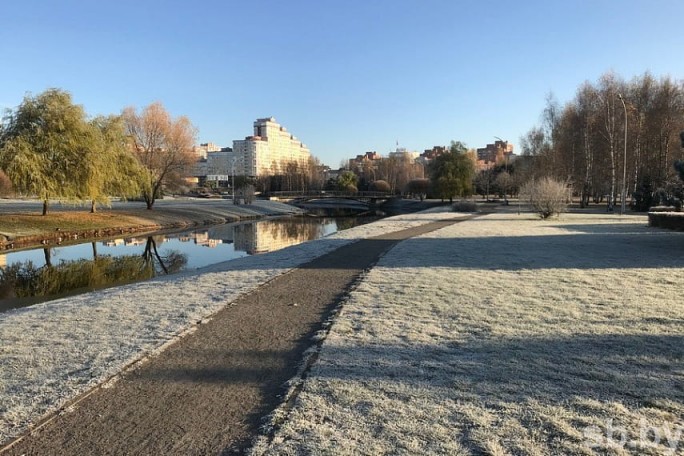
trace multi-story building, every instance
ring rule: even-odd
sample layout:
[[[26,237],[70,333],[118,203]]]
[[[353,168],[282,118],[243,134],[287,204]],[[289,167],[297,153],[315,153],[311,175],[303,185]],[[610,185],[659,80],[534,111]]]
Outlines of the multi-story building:
[[[284,174],[288,163],[296,162],[301,166],[306,166],[311,156],[309,149],[300,141],[282,126],[276,122],[274,117],[257,119],[254,123],[254,135],[247,137],[243,140],[234,140],[232,153],[230,160],[234,160],[235,174],[254,177]]]
[[[377,165],[376,164],[382,159],[381,155],[374,151],[370,151],[363,154],[358,154],[355,158],[349,159],[348,165],[349,169],[363,175],[364,170],[375,169]]]
[[[427,149],[419,156],[418,161],[425,165],[429,164],[433,160],[439,156],[444,154],[448,152],[448,147],[444,146],[435,146],[431,149]]]
[[[193,146],[193,151],[197,156],[198,158],[203,159],[207,159],[207,153],[222,150],[219,146],[211,142],[203,143],[198,146]]]
[[[491,169],[495,166],[503,164],[509,165],[516,157],[513,151],[513,144],[508,143],[508,141],[497,140],[494,144],[489,144],[484,148],[477,149],[477,154],[476,169],[479,171],[483,171]]]
[[[204,158],[199,158],[192,166],[186,179],[190,184],[200,184],[204,185],[208,182],[215,182],[222,186],[226,186],[231,179],[232,169],[232,149],[228,147],[220,148],[214,145],[213,150],[206,151]],[[198,150],[196,146],[195,151]]]
[[[495,163],[503,161],[508,156],[513,156],[513,144],[509,144],[508,141],[497,140],[494,144],[487,144],[485,148],[477,148],[477,159],[487,163],[491,162]]]
[[[388,157],[403,160],[415,161],[419,156],[419,152],[409,151],[405,148],[397,147],[395,151],[389,152]]]
[[[232,159],[232,149],[228,148],[223,148],[220,150],[208,152],[206,162],[206,180],[210,181],[227,182],[231,180],[232,170]]]

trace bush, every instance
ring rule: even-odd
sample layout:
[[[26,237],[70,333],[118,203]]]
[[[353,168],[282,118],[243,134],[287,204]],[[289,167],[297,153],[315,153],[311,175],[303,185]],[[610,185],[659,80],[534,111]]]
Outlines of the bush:
[[[520,193],[522,198],[528,201],[540,218],[545,219],[555,214],[559,215],[566,210],[571,193],[565,183],[549,177],[527,182],[521,189]]]
[[[418,179],[414,179],[408,182],[407,187],[407,192],[414,196],[418,195],[421,201],[425,198],[430,189],[430,180],[426,178],[420,178]]]
[[[375,180],[377,181],[373,181],[370,185],[370,191],[385,192],[390,192],[391,188],[389,184],[389,183],[384,180]]]
[[[356,186],[352,184],[348,184],[341,188],[341,191],[354,194],[358,192],[358,190]]]
[[[677,230],[681,231],[684,230],[684,215],[680,212],[671,212],[649,211],[648,216],[649,222],[649,226],[673,230]]]
[[[478,212],[478,207],[476,203],[472,201],[460,201],[453,204],[452,208],[454,212]]]

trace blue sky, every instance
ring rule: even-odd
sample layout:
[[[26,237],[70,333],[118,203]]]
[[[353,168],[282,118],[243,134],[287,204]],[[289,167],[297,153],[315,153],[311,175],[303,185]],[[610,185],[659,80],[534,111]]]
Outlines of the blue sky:
[[[562,103],[571,99],[582,81],[596,81],[601,74],[611,70],[628,80],[649,70],[656,77],[668,75],[679,81],[684,75],[684,2],[680,0],[451,1],[447,0],[247,1],[42,1],[4,1],[0,13],[0,108],[15,107],[27,92],[38,93],[50,87],[65,88],[90,115],[118,113],[126,106],[141,107],[160,100],[173,115],[187,115],[199,131],[198,142],[211,141],[225,146],[252,133],[252,122],[258,117],[273,116],[308,145],[323,162],[336,168],[342,159],[373,149],[383,154],[398,146],[419,151],[457,139],[472,147],[482,147],[497,136],[519,145],[519,138],[537,124],[549,91]]]

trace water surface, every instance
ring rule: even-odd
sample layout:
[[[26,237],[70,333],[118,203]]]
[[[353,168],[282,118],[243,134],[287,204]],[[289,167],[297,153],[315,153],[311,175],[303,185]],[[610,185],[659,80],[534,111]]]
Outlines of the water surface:
[[[29,305],[55,298],[121,284],[146,280],[156,276],[191,270],[251,255],[269,252],[311,240],[322,238],[339,230],[376,220],[367,218],[337,218],[290,217],[226,224],[179,232],[164,232],[110,239],[65,246],[56,246],[12,252],[0,256],[0,311]]]

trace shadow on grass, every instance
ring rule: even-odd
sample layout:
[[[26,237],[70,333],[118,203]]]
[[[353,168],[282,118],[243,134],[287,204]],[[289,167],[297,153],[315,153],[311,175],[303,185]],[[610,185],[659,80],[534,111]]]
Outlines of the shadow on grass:
[[[656,399],[684,400],[684,381],[681,376],[684,366],[684,335],[608,335],[583,335],[553,338],[516,338],[490,339],[485,337],[467,342],[438,345],[374,345],[350,348],[326,344],[321,369],[316,370],[315,377],[359,381],[386,379],[416,386],[451,387],[455,381],[473,386],[473,391],[481,391],[511,400],[531,397],[559,401],[575,396],[583,396],[603,400],[620,400],[646,406]],[[144,377],[150,380],[208,383],[232,383],[259,382],[276,376],[284,381],[292,377],[282,372],[295,370],[292,361],[300,359],[305,343],[303,339],[297,348],[286,352],[274,350],[214,350],[202,353],[202,357],[215,361],[196,369],[194,360],[179,363],[175,368],[146,370]],[[665,332],[681,328],[681,320],[672,320],[662,328]]]
[[[331,408],[330,413],[343,420],[345,416],[362,421],[358,429],[372,429],[385,421],[392,426],[411,426],[405,422],[393,423],[405,416],[428,416],[438,414],[434,424],[442,426],[453,424],[452,438],[458,439],[467,454],[493,454],[486,442],[494,440],[503,446],[502,454],[586,454],[585,431],[591,424],[627,426],[630,439],[638,439],[641,419],[651,420],[654,425],[677,430],[684,411],[684,335],[632,335],[598,334],[563,337],[476,339],[460,343],[444,344],[353,346],[326,345],[317,365],[312,371],[306,402],[291,428],[306,426],[309,411],[313,404]]]
[[[396,381],[412,386],[446,388],[458,385],[470,388],[470,393],[482,393],[482,399],[497,398],[508,401],[539,399],[557,403],[576,396],[588,397],[605,401],[622,401],[639,406],[648,406],[661,399],[684,402],[684,381],[681,376],[684,366],[684,335],[624,335],[608,334],[604,335],[581,335],[568,337],[491,339],[484,337],[465,342],[444,345],[370,346],[350,348],[327,345],[320,369],[316,373],[317,378],[331,378],[362,382],[380,379]],[[681,321],[672,321],[670,330],[681,329]]]
[[[335,393],[326,400],[341,401],[345,408],[369,410],[368,393],[378,398],[378,407],[410,407],[416,400],[425,408],[426,402],[459,404],[472,410],[479,408],[489,416],[500,413],[518,420],[522,426],[534,431],[537,440],[563,453],[562,442],[576,440],[576,434],[561,426],[556,428],[554,406],[565,409],[563,417],[581,430],[587,416],[601,419],[626,418],[612,414],[649,409],[676,416],[684,412],[684,383],[680,374],[684,369],[684,335],[597,335],[564,337],[490,339],[484,337],[461,343],[351,346],[326,345],[320,359],[309,375],[317,383],[310,395]],[[195,368],[185,366],[148,372],[149,381],[221,385],[263,384],[261,391],[267,399],[259,410],[250,414],[248,421],[256,434],[261,417],[277,406],[279,386],[295,374],[296,357],[293,352],[248,351],[218,351],[207,354],[216,359],[215,365]],[[465,428],[475,425],[455,409],[448,412]],[[350,392],[355,386],[369,390],[356,405]],[[478,449],[480,445],[465,433],[461,438],[465,446]],[[232,449],[247,449],[249,438],[233,444]],[[665,331],[679,329],[681,322],[674,322]],[[336,391],[337,381],[345,384],[344,391]]]
[[[684,265],[684,234],[651,230],[641,230],[619,224],[615,225],[591,225],[563,226],[570,231],[564,235],[463,237],[445,238],[426,237],[406,239],[402,245],[403,257],[390,263],[383,263],[384,267],[417,268],[432,268],[436,267],[516,271],[534,269],[679,268]],[[381,239],[360,240],[370,249],[388,242]],[[318,262],[315,267],[328,267],[323,263]],[[329,267],[340,267],[331,262]],[[341,249],[337,254],[345,255]]]

